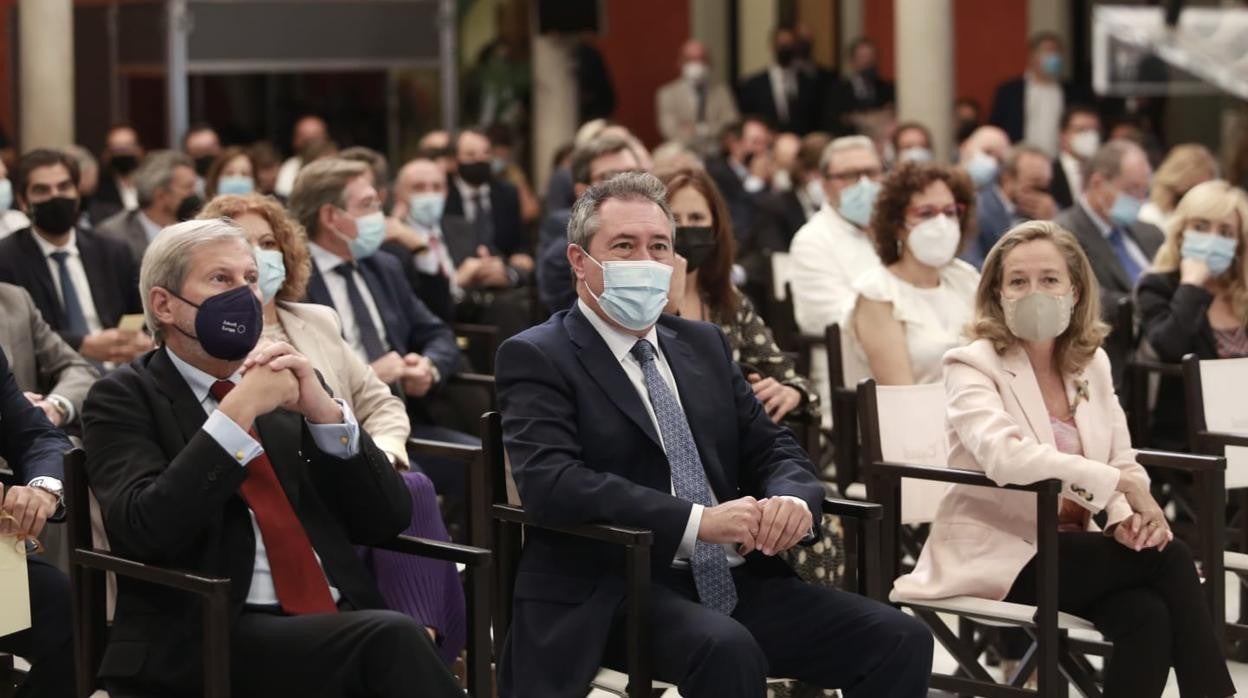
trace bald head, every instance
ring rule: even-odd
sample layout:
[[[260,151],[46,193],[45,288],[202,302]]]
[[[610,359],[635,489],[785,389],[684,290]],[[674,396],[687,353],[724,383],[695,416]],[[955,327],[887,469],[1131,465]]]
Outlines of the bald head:
[[[986,125],[975,129],[962,145],[960,152],[960,160],[964,163],[977,152],[983,152],[996,158],[998,162],[1002,162],[1010,149],[1010,141],[1008,135],[1001,129],[995,126]]]
[[[704,43],[696,39],[690,39],[683,44],[680,50],[680,63],[696,62],[709,63],[709,52]]]
[[[432,192],[444,192],[446,188],[446,174],[442,166],[431,158],[417,158],[405,164],[398,173],[394,187],[396,200],[404,200],[412,194]]]
[[[324,120],[314,115],[309,115],[301,118],[295,124],[292,140],[292,144],[297,152],[314,143],[328,141],[328,127]]]

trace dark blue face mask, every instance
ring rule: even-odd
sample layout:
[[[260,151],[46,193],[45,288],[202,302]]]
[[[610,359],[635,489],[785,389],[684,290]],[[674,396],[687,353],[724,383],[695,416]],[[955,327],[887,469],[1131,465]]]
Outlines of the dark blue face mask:
[[[190,338],[198,341],[208,355],[224,361],[236,361],[245,358],[258,342],[263,328],[263,313],[261,304],[249,285],[245,285],[210,297],[198,305],[169,290],[172,295],[197,309],[195,324],[196,335],[190,335],[175,324],[175,329]]]

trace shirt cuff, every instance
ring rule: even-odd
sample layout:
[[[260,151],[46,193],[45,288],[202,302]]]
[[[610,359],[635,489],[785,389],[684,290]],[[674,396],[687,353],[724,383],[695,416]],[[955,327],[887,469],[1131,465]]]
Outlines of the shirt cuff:
[[[328,455],[344,460],[356,456],[359,452],[359,425],[350,409],[342,399],[334,399],[340,408],[343,418],[343,422],[339,424],[317,424],[307,423],[312,439],[320,450]]]
[[[263,448],[260,443],[244,430],[238,424],[218,409],[213,412],[204,423],[202,429],[218,443],[240,466],[245,465],[263,453]]]
[[[696,545],[699,528],[704,506],[696,503],[691,505],[691,512],[675,556],[673,561],[688,561],[692,556]]]
[[[752,174],[747,176],[743,183],[743,187],[747,193],[758,193],[766,189],[766,183],[760,178]]]
[[[809,517],[810,515],[809,506],[806,501],[798,497],[790,495],[780,495],[781,498],[791,500],[801,505],[807,512]],[[815,532],[814,533],[813,516],[811,519],[811,525],[806,535],[803,539],[803,542],[808,542],[814,538]]]
[[[74,422],[77,416],[73,403],[67,398],[58,394],[53,393],[46,396],[46,400],[53,402],[64,415],[64,425],[68,425]]]

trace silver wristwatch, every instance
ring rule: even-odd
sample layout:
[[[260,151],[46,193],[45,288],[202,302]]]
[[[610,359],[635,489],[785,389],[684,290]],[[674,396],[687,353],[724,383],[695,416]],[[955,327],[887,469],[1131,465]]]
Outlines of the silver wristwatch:
[[[53,495],[57,501],[57,508],[54,516],[60,515],[64,508],[64,488],[62,482],[58,479],[46,476],[42,476],[32,479],[26,486],[41,490]]]

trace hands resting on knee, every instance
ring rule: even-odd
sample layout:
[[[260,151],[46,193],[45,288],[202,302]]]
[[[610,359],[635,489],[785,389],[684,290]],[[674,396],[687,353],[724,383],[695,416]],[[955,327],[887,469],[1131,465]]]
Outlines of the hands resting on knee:
[[[707,542],[721,544],[736,543],[742,556],[758,550],[769,556],[788,550],[808,535],[812,526],[812,517],[804,501],[787,497],[773,497],[760,500],[748,496],[703,509],[697,539]]]

